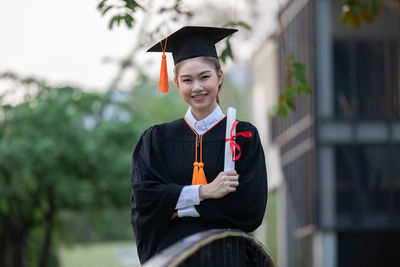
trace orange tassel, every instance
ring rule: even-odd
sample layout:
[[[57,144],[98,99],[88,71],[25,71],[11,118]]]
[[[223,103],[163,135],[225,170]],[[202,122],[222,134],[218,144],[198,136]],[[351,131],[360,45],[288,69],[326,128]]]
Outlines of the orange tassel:
[[[194,167],[192,179],[192,185],[194,185],[199,184],[199,164],[198,162],[194,162]]]
[[[168,76],[167,68],[166,55],[164,54],[163,53],[162,57],[160,74],[159,85],[159,93],[168,93],[169,89]]]
[[[166,50],[168,37],[167,39],[166,37],[164,47],[161,40],[161,42],[160,42],[163,54],[162,57],[160,73],[159,86],[159,93],[168,93],[169,89],[168,76],[167,65],[165,52]]]
[[[204,170],[204,164],[205,163],[201,162],[199,164],[199,180],[200,184],[205,184],[203,185],[207,184],[207,182]]]

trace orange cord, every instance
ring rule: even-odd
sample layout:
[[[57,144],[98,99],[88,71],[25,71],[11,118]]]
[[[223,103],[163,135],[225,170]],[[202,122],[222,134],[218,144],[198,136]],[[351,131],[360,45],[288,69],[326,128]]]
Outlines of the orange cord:
[[[209,131],[216,125],[223,120],[226,116],[225,115],[222,119],[215,124],[209,129],[201,135],[200,140],[200,162],[197,162],[197,149],[198,135],[196,132],[189,124],[186,120],[186,118],[184,118],[185,121],[189,127],[193,132],[196,136],[195,149],[195,158],[193,174],[192,179],[192,185],[201,184],[207,184],[207,181],[204,170],[204,164],[202,161],[202,139],[204,135],[205,134]]]

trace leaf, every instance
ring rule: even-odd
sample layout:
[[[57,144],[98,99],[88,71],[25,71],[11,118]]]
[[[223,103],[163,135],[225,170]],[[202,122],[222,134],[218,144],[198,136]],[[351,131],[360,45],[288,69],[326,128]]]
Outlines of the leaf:
[[[279,105],[279,114],[283,116],[283,117],[287,117],[287,106],[285,102],[281,103]]]
[[[225,28],[226,27],[233,27],[237,26],[237,23],[234,21],[229,21],[222,26],[223,27]]]
[[[108,0],[103,0],[98,4],[97,8],[98,10],[102,10],[105,4],[105,2]]]
[[[247,30],[252,30],[252,27],[247,23],[243,21],[238,21],[240,22],[234,21],[229,21],[222,26],[223,27],[235,27],[239,26]]]
[[[226,46],[224,50],[221,53],[220,59],[224,62],[222,63],[226,63],[227,58],[230,57],[233,61],[234,59],[234,58],[231,47],[229,40],[231,38],[227,38],[226,42]]]
[[[297,110],[296,109],[296,105],[294,103],[294,98],[292,99],[287,99],[286,103],[289,108],[293,111]]]
[[[288,108],[293,111],[296,111],[295,97],[303,93],[308,97],[311,93],[311,89],[307,83],[306,77],[306,73],[307,69],[305,65],[301,63],[296,61],[293,53],[287,54],[286,69],[286,89],[280,94],[278,103],[276,107],[274,106],[273,108],[277,109],[278,112],[271,110],[270,115],[273,116],[279,114],[286,118],[288,112]]]
[[[352,1],[348,1],[350,8],[353,12],[355,14],[358,16],[360,15],[363,7],[363,3],[361,1],[357,0],[350,0]]]
[[[125,5],[126,7],[134,12],[135,12],[135,11],[137,7],[142,8],[136,1],[130,0],[125,0]]]
[[[113,17],[112,17],[109,24],[109,29],[112,29],[114,24],[117,23],[117,25],[119,25],[122,18],[122,16],[121,15],[117,15]]]
[[[346,23],[348,15],[348,12],[344,12],[341,14],[340,21],[342,23]]]
[[[146,10],[142,6],[138,4],[139,3],[133,0],[125,0],[125,7],[128,8],[134,12],[136,11],[136,8],[140,8],[144,10]]]
[[[302,83],[298,84],[296,88],[297,88],[297,92],[298,96],[301,92],[304,92],[304,85],[305,84]]]
[[[305,74],[306,67],[302,64],[298,63],[295,63],[294,66],[294,75],[297,81],[302,83],[306,83],[306,79]]]
[[[102,15],[103,16],[110,10],[112,10],[110,9],[114,7],[112,6],[108,6],[103,10]]]
[[[240,26],[248,30],[252,30],[252,27],[250,25],[243,21],[239,21],[241,22],[238,22],[238,26]]]
[[[287,97],[292,98],[290,97],[294,97],[296,91],[296,87],[293,85],[292,85],[286,90],[287,94],[286,93]]]
[[[379,17],[382,6],[382,0],[369,0],[366,2],[362,2],[358,0],[352,0],[346,1],[342,8],[342,12],[341,16],[340,21],[347,24],[348,28],[360,28],[362,22],[372,23]]]
[[[133,23],[132,25],[132,23],[134,20],[132,16],[128,14],[126,14],[123,18],[126,24],[129,28],[132,28]]]
[[[311,93],[311,89],[310,86],[309,86],[306,84],[305,83],[304,90],[305,94],[308,98],[309,97]]]
[[[294,62],[294,63],[293,65],[296,71],[303,72],[303,74],[306,70],[306,69],[305,65],[298,62]]]
[[[278,113],[278,104],[274,104],[274,105],[271,110],[269,115],[271,116],[269,117],[276,117],[276,116]]]
[[[113,27],[113,25],[116,21],[117,23],[117,16],[115,16],[111,18],[109,24],[109,29],[112,29]]]

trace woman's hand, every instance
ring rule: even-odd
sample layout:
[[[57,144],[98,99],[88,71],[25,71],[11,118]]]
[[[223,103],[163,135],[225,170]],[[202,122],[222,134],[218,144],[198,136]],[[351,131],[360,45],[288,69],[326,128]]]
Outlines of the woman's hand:
[[[199,189],[199,195],[201,199],[217,198],[221,198],[232,192],[236,191],[236,188],[239,184],[238,180],[239,176],[235,170],[229,170],[231,171],[220,172],[218,176],[210,183],[206,185],[201,185]]]

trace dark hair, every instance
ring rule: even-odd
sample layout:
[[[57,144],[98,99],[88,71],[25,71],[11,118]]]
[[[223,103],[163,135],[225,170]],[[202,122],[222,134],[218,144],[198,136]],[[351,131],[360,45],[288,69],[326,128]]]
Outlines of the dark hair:
[[[208,64],[213,66],[214,67],[217,74],[221,69],[221,65],[218,58],[217,58],[210,56],[201,56],[199,58]],[[176,64],[174,68],[174,75],[177,82],[178,84],[178,74],[180,66],[183,61],[181,61]],[[222,76],[222,81],[220,85],[218,87],[218,93],[219,93],[222,87],[223,83],[223,78]],[[216,102],[219,104],[219,95],[217,94]]]

